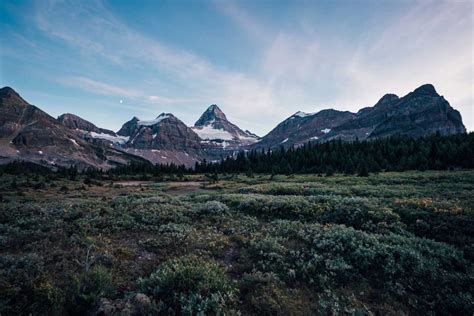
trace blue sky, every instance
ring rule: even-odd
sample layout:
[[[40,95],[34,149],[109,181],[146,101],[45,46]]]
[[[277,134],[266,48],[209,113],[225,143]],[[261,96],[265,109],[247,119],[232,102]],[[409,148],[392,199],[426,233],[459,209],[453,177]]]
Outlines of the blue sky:
[[[55,116],[68,112],[75,113],[102,127],[116,130],[134,115],[148,120],[164,112],[171,112],[191,126],[209,104],[217,103],[231,121],[260,135],[264,135],[278,123],[298,110],[313,112],[326,108],[355,111],[362,107],[374,105],[384,93],[395,93],[402,96],[424,83],[430,83],[462,114],[467,130],[474,130],[473,2],[465,1],[352,0],[340,1],[118,1],[0,1],[0,86],[12,86],[28,101]]]

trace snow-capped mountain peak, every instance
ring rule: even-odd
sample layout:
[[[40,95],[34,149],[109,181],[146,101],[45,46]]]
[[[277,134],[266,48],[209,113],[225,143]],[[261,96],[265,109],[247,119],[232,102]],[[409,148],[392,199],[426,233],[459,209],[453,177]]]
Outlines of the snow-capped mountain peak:
[[[203,126],[208,125],[216,121],[227,121],[227,119],[225,115],[219,107],[215,104],[209,106],[206,110],[196,122],[194,126]]]
[[[215,145],[222,147],[227,150],[234,150],[242,146],[252,144],[260,139],[256,135],[247,131],[244,131],[234,124],[229,121],[224,113],[217,105],[214,104],[209,106],[192,128],[195,133],[202,139],[205,144],[212,143]]]

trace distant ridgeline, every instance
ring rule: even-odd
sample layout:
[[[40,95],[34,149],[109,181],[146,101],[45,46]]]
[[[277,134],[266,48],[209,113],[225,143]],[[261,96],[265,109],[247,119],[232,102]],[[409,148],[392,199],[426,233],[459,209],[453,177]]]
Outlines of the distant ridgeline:
[[[234,157],[229,157],[218,163],[196,163],[195,172],[202,173],[216,172],[221,173],[235,173],[239,172],[254,173],[288,174],[295,173],[322,173],[331,174],[335,172],[350,174],[358,173],[363,175],[369,172],[417,170],[444,170],[452,168],[474,168],[474,133],[446,136],[436,135],[420,138],[398,137],[396,136],[364,141],[344,142],[340,140],[335,140],[322,143],[308,143],[298,148],[294,148],[270,150],[255,150],[245,153],[240,153]]]
[[[151,175],[168,174],[213,173],[260,173],[271,174],[314,173],[330,175],[336,173],[367,175],[372,172],[389,171],[424,170],[474,169],[474,133],[447,136],[435,135],[419,138],[415,138],[396,136],[371,140],[346,142],[339,140],[335,140],[322,143],[313,143],[309,142],[297,148],[282,148],[271,150],[254,150],[227,157],[219,162],[206,162],[196,163],[194,169],[172,163],[168,164],[154,164],[147,162],[134,162],[105,171],[91,168],[82,171],[82,173],[92,176],[106,173],[112,175],[134,175],[147,174]],[[0,167],[0,173],[29,173],[46,172],[50,169],[23,162],[13,162]],[[76,174],[78,170],[74,167],[57,169],[57,174],[68,176]]]

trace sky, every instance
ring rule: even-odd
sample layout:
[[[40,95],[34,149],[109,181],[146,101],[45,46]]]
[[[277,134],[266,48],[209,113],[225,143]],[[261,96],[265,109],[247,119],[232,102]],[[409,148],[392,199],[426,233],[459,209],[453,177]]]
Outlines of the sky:
[[[13,87],[22,97],[55,117],[66,112],[77,114],[101,127],[116,130],[134,116],[149,120],[164,112],[170,112],[191,126],[210,104],[218,104],[232,123],[263,136],[283,120],[298,111],[313,112],[328,108],[353,111],[373,105],[387,92],[403,96],[423,84],[430,83],[460,112],[467,129],[474,132],[474,66],[473,1],[345,0],[280,1],[276,0],[238,1],[211,0],[135,1],[62,1],[56,0],[20,1],[0,1],[0,85]]]

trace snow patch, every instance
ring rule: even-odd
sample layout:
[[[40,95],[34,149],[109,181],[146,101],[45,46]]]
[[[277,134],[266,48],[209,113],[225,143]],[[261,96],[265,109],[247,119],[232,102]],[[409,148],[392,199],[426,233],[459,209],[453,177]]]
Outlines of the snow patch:
[[[122,144],[126,143],[129,139],[129,137],[127,136],[115,136],[108,134],[102,133],[90,132],[90,135],[94,138],[101,139],[113,142],[114,143]]]
[[[134,137],[131,142],[133,145],[134,143],[134,142],[139,135],[141,134],[141,130],[139,131],[138,132]]]
[[[39,151],[37,152],[41,155],[43,155],[43,152],[41,151]]]
[[[309,138],[312,140],[316,140],[320,138],[316,136]]]
[[[225,140],[232,140],[234,137],[228,132],[222,129],[215,129],[211,124],[200,127],[192,127],[192,129],[201,139],[206,140],[218,140],[216,139]]]
[[[151,126],[155,125],[159,123],[163,120],[170,117],[170,115],[166,114],[162,113],[164,114],[160,114],[156,119],[152,120],[144,121],[146,120],[139,120],[137,123],[138,126]]]
[[[296,112],[295,115],[294,113],[292,117],[302,117],[300,118],[310,116],[316,114],[314,113],[308,113],[300,111]]]
[[[167,159],[167,157],[163,156],[160,157],[163,159]]]
[[[73,139],[69,139],[74,145],[79,146],[77,142],[75,142],[77,141]]]
[[[257,142],[258,140],[258,138],[254,136],[248,136],[238,135],[239,140],[251,142]]]
[[[327,128],[320,131],[324,133],[326,134],[330,132],[332,130]]]
[[[288,138],[284,139],[281,143],[280,141],[280,144],[286,143],[288,140]]]

